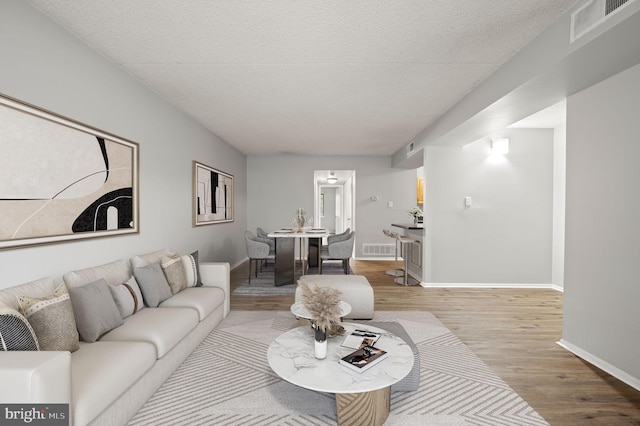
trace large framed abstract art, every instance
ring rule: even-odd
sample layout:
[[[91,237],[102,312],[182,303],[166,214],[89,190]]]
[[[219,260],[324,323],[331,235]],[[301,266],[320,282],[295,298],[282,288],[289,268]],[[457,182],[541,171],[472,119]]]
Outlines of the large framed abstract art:
[[[14,247],[133,233],[139,232],[138,191],[138,148],[137,144],[55,114],[4,96],[0,97],[0,248]]]
[[[196,226],[219,223],[230,222],[234,220],[234,191],[233,176],[200,163],[193,160],[193,225]]]

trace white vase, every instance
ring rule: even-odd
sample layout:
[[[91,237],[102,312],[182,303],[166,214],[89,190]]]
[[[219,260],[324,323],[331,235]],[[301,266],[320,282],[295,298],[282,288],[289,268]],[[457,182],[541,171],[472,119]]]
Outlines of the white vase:
[[[326,331],[321,330],[320,328],[316,328],[315,333],[315,339],[314,354],[317,359],[325,359],[327,355],[327,338]]]

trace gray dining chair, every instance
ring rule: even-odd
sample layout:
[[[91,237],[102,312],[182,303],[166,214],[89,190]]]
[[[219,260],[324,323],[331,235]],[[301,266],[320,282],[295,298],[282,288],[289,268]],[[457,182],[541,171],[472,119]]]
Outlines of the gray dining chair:
[[[270,253],[275,253],[276,243],[275,238],[273,237],[269,237],[267,232],[266,232],[260,227],[258,227],[257,230],[255,240],[262,242],[264,242],[268,244],[270,248]],[[264,266],[267,266],[268,260],[263,260]]]
[[[321,250],[319,262],[319,273],[322,274],[322,265],[324,260],[341,260],[345,275],[348,274],[350,266],[349,262],[353,252],[355,236],[355,232],[348,231],[350,232],[346,235],[339,235],[328,237],[328,242],[327,246],[322,248]]]
[[[326,245],[322,245],[321,249],[323,249],[326,251],[327,247],[328,249],[328,244],[329,244],[345,240],[349,238],[351,232],[350,228],[347,228],[343,233],[331,235],[327,237],[327,243]]]
[[[269,243],[259,240],[254,234],[249,231],[245,231],[245,237],[247,254],[249,259],[249,285],[251,282],[251,276],[253,272],[257,278],[258,270],[263,262],[269,260],[275,261],[275,251],[270,249]],[[274,269],[274,283],[275,281],[275,267]],[[255,261],[255,269],[253,266]]]

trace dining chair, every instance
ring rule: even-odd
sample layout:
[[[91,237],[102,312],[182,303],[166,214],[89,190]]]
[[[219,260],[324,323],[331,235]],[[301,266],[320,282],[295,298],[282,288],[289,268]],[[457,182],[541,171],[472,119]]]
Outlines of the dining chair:
[[[349,238],[350,232],[350,228],[347,228],[343,233],[331,235],[327,237],[327,244],[324,245],[320,248],[325,250],[328,248],[328,244],[329,244],[345,240]]]
[[[270,249],[270,253],[275,253],[275,249],[276,243],[275,238],[271,237],[269,237],[267,232],[264,231],[261,227],[257,227],[255,240],[266,243],[268,244]],[[264,259],[264,266],[267,266],[268,261]]]
[[[249,285],[251,282],[251,276],[254,269],[255,269],[255,276],[257,276],[260,263],[269,260],[275,261],[275,251],[271,250],[269,244],[263,241],[260,241],[254,234],[249,231],[245,231],[245,237],[247,254],[249,259]],[[275,267],[274,269],[274,283],[275,281]],[[252,267],[255,260],[255,268]]]
[[[267,232],[266,232],[260,227],[258,227],[257,230],[256,235],[256,239],[259,241],[269,244],[270,248],[270,250],[274,251],[275,249],[275,238],[271,237],[269,237]]]
[[[355,236],[355,232],[349,231],[348,235],[342,235],[336,240],[337,238],[329,239],[333,237],[338,237],[338,235],[329,237],[327,246],[321,250],[319,262],[319,273],[322,274],[322,268],[323,260],[342,260],[343,269],[345,274],[349,274],[349,263],[351,256],[352,258]]]

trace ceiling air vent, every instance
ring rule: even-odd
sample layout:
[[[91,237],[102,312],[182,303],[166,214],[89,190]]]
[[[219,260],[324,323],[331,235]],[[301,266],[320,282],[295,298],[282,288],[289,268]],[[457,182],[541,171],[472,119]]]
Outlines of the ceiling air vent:
[[[625,5],[633,2],[636,0],[587,0],[584,5],[574,12],[571,17],[571,29],[570,42],[572,43],[588,32],[595,28],[607,19],[610,15],[619,10]]]

